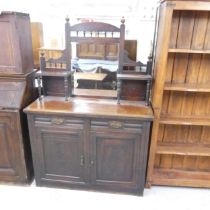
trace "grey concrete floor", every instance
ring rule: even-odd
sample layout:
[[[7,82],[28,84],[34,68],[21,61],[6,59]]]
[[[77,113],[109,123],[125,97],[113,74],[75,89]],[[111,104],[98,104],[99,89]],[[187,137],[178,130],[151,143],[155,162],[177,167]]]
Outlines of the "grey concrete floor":
[[[208,189],[185,188],[175,187],[157,187],[155,186],[150,189],[145,189],[143,197],[127,195],[107,193],[103,193],[86,191],[74,190],[60,189],[41,187],[36,187],[34,183],[30,186],[22,186],[0,185],[0,210],[39,210],[62,210],[69,209],[78,210],[82,209],[101,210],[210,210],[210,190]]]

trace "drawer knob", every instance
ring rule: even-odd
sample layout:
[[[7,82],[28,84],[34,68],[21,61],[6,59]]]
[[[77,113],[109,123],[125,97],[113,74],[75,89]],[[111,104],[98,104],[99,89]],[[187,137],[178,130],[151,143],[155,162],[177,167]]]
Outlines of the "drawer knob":
[[[118,121],[111,121],[110,120],[109,125],[110,128],[119,129],[123,127],[123,123]]]
[[[64,123],[64,119],[62,118],[52,118],[51,123],[57,125],[63,124]]]

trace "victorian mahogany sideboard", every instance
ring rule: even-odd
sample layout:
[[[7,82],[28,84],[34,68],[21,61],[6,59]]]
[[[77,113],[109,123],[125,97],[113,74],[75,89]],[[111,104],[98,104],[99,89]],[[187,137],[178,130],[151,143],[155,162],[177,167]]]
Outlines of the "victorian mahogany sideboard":
[[[39,186],[49,186],[69,188],[76,188],[96,190],[120,192],[134,194],[142,194],[144,189],[150,126],[153,116],[151,108],[146,106],[138,105],[117,105],[115,100],[96,99],[78,98],[80,97],[71,98],[70,101],[65,101],[64,97],[45,96],[40,100],[38,99],[30,105],[24,110],[28,116],[30,136],[36,183]]]

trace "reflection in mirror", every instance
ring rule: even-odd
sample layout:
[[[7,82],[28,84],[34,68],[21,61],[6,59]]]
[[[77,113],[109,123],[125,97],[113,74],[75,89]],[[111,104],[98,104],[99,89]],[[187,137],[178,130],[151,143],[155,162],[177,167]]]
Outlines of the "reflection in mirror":
[[[74,70],[74,94],[77,95],[94,95],[92,96],[101,95],[111,97],[116,97],[117,83],[117,78],[116,76],[118,68],[118,44],[105,44],[83,43],[77,43],[76,45],[72,45],[72,53],[73,57],[72,62],[72,66]],[[146,71],[146,66],[139,62],[135,63],[136,59],[137,47],[137,40],[125,40],[124,51],[124,62],[131,63],[137,65],[130,70],[138,72],[142,72],[142,73]],[[128,70],[125,65],[123,70]]]
[[[123,54],[125,34],[125,30],[124,19],[122,19],[120,27],[115,26],[107,23],[99,22],[84,22],[73,25],[70,25],[68,17],[66,20],[65,33],[66,44],[65,49],[66,54],[67,62],[70,61],[69,65],[69,69],[72,75],[72,85],[71,83],[72,91],[72,95],[86,95],[90,96],[93,95],[115,97],[117,96],[116,90],[117,88],[117,83],[116,78],[118,73],[122,71],[123,61]]]
[[[108,96],[112,97],[116,97],[116,86],[117,84],[116,79],[116,75],[118,67],[118,44],[105,44],[83,43],[77,43],[74,49],[77,53],[72,53],[77,56],[72,59],[72,66],[74,70],[74,93],[77,95],[85,94],[92,95],[89,93],[95,94],[104,92],[103,94],[107,93]],[[95,90],[109,90],[107,91],[93,91]]]

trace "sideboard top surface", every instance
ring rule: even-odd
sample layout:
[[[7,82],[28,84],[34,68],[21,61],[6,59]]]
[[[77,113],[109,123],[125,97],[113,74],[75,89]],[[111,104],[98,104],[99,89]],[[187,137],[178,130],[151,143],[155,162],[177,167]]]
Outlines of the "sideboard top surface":
[[[63,97],[55,97],[47,96],[49,97],[44,97],[40,100],[38,99],[31,104],[26,108],[25,107],[24,112],[28,113],[41,114],[53,114],[68,115],[72,115],[82,117],[86,116],[89,117],[94,117],[125,118],[129,118],[138,120],[139,119],[144,119],[150,121],[153,119],[153,112],[151,107],[138,104],[131,105],[127,104],[120,104],[119,106],[115,100],[91,99],[75,97],[76,98],[70,98],[69,101],[65,101]]]

